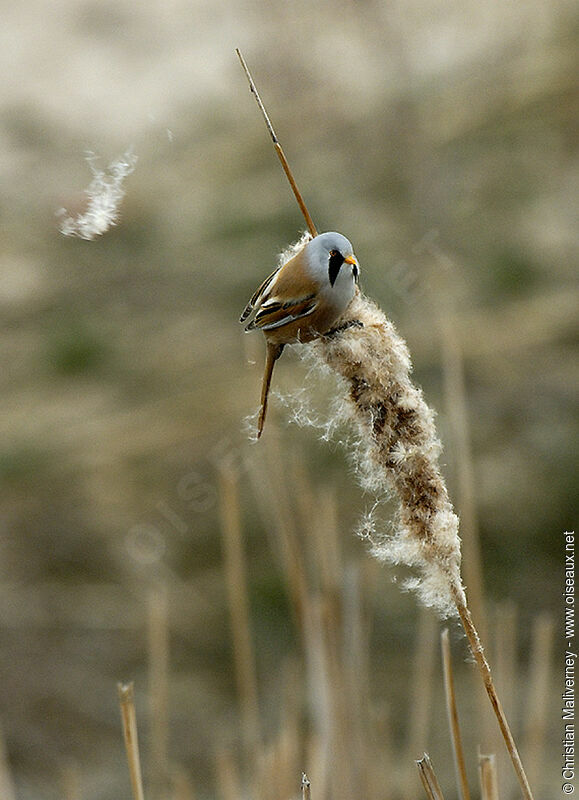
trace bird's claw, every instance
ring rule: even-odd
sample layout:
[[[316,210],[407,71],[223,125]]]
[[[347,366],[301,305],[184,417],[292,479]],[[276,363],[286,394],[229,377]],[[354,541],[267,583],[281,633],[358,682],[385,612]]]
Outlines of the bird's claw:
[[[335,327],[331,329],[325,334],[324,333],[325,338],[332,338],[337,335],[351,328],[364,328],[364,323],[357,319],[353,319],[345,322],[340,325]]]

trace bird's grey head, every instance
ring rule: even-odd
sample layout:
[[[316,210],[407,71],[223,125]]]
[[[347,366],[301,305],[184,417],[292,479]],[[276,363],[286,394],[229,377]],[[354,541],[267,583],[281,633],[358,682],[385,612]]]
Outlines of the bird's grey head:
[[[319,280],[328,279],[333,288],[344,264],[348,268],[354,282],[358,281],[359,267],[353,252],[353,248],[349,240],[338,232],[327,232],[318,235],[307,244],[306,249],[311,269]]]

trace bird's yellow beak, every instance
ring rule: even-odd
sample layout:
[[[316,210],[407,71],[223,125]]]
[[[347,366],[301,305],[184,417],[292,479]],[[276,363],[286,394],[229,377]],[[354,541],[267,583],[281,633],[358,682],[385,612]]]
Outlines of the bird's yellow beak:
[[[344,262],[348,264],[355,265],[357,265],[357,261],[355,257],[352,255],[353,256],[348,256],[344,258]]]

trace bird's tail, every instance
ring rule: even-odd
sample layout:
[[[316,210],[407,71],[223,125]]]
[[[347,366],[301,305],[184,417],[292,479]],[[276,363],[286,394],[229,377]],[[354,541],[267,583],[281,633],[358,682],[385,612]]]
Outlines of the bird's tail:
[[[262,385],[261,404],[258,420],[257,433],[257,438],[260,438],[263,430],[267,408],[268,398],[273,370],[275,363],[280,356],[284,348],[284,344],[274,344],[270,342],[266,342],[266,356],[265,367]]]

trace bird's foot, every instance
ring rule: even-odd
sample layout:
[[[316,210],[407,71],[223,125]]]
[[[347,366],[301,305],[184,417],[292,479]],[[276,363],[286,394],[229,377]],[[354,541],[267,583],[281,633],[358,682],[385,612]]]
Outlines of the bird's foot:
[[[363,328],[364,324],[359,320],[353,319],[345,322],[329,330],[324,336],[327,338],[331,338],[351,328]]]

